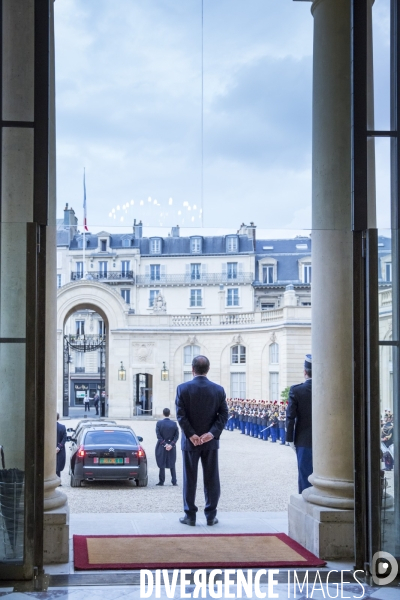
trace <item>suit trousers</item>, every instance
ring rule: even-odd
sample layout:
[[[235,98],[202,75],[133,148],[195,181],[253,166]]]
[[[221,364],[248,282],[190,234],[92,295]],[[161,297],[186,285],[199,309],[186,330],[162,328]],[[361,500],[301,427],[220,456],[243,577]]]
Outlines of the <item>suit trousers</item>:
[[[301,494],[303,490],[313,485],[308,481],[308,477],[313,473],[312,447],[297,447],[296,445],[296,450],[298,466],[298,480],[299,494]]]
[[[210,449],[206,443],[195,451],[183,451],[183,492],[184,510],[189,519],[196,519],[196,514],[198,510],[195,501],[199,460],[201,460],[203,471],[203,480],[205,500],[205,507],[204,512],[207,520],[213,519],[217,513],[217,506],[220,495],[220,485],[218,463],[218,449]]]
[[[173,466],[171,469],[170,467],[171,475],[171,480],[172,484],[173,484],[177,483],[176,470],[175,466],[174,468]],[[159,481],[160,483],[164,483],[165,481],[165,468],[159,468]]]

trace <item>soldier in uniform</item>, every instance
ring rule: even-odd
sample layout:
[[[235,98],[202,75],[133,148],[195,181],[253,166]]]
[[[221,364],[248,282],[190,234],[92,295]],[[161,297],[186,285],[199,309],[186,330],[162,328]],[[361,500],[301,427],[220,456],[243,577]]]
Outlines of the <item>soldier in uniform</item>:
[[[246,399],[245,406],[244,418],[245,426],[245,433],[246,435],[250,435],[250,424],[249,420],[250,416],[250,409],[248,401]]]
[[[304,383],[292,386],[289,393],[289,400],[286,415],[286,439],[291,447],[296,451],[298,466],[298,481],[299,493],[312,485],[308,480],[313,471],[312,450],[312,356],[307,353],[304,363]]]
[[[233,431],[234,427],[235,409],[234,411],[233,401],[231,398],[230,401],[228,404],[228,429],[229,431]]]
[[[285,403],[281,401],[280,406],[279,415],[278,419],[279,435],[280,443],[281,445],[285,445],[286,439],[286,429],[285,431],[286,423],[286,416]]]
[[[276,443],[278,434],[278,418],[277,405],[277,401],[274,401],[274,402],[271,413],[270,421],[271,441],[272,443]]]
[[[245,430],[244,413],[244,404],[243,400],[239,400],[238,418],[239,422],[239,427],[241,434],[245,434]]]

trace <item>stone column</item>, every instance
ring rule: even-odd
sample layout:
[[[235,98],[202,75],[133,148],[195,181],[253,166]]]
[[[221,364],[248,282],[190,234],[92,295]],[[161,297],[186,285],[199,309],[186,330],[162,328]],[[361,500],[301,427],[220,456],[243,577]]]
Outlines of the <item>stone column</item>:
[[[312,486],[304,491],[302,496],[292,496],[289,508],[289,534],[317,555],[326,558],[344,558],[353,556],[354,487],[353,468],[353,413],[352,298],[353,292],[351,210],[351,39],[350,0],[314,0],[312,8],[314,20],[313,123],[313,178],[312,319],[313,391],[313,473],[310,478]]]
[[[58,487],[61,481],[55,474],[56,458],[55,450],[56,446],[57,381],[57,294],[56,281],[57,265],[56,242],[56,160],[55,69],[54,36],[54,3],[52,7],[50,38],[50,89],[49,126],[49,224],[47,228],[46,291],[46,362],[45,401],[46,405],[45,430],[44,501],[44,550],[45,564],[64,562],[69,562],[69,527],[67,497]]]

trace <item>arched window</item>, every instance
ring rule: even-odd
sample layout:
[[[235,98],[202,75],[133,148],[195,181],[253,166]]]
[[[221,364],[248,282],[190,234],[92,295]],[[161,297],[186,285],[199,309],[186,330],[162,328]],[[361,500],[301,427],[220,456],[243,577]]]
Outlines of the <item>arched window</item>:
[[[193,358],[199,355],[200,353],[200,347],[196,345],[189,345],[185,347],[184,348],[184,365],[191,365],[192,363]]]
[[[269,363],[272,364],[278,364],[279,362],[279,345],[276,343],[274,343],[270,345],[269,350]]]
[[[246,350],[245,346],[239,345],[238,345],[231,348],[231,364],[245,364],[246,362]]]

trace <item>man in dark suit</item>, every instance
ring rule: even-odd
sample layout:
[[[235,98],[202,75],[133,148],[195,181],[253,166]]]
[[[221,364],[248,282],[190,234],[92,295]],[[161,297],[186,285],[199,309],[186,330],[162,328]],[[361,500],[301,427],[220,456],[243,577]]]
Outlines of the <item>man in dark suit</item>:
[[[192,364],[193,379],[178,386],[176,399],[177,413],[177,419],[182,431],[181,445],[183,458],[183,494],[185,517],[179,519],[181,523],[193,526],[196,524],[196,514],[198,509],[195,503],[198,467],[199,459],[202,463],[205,500],[205,514],[207,521],[207,525],[214,525],[219,522],[216,517],[218,500],[220,496],[220,486],[218,464],[218,457],[219,439],[228,419],[228,408],[224,388],[210,381],[206,376],[210,367],[209,360],[204,356],[198,356],[193,359]]]
[[[292,386],[289,393],[289,399],[286,416],[286,440],[292,448],[296,451],[298,466],[298,481],[299,493],[312,485],[307,479],[313,472],[312,449],[312,356],[307,353],[304,363],[304,383]]]
[[[61,477],[61,471],[65,468],[66,458],[65,444],[67,440],[67,435],[66,428],[63,424],[59,423],[59,413],[57,413],[57,435],[56,458],[56,473],[58,477]]]
[[[155,451],[157,465],[159,468],[159,482],[155,485],[163,486],[165,481],[165,469],[169,468],[171,472],[172,485],[176,487],[177,483],[175,464],[176,462],[176,443],[179,437],[179,430],[177,424],[169,418],[170,414],[169,408],[165,408],[163,411],[164,419],[158,421],[156,425],[157,444]]]

